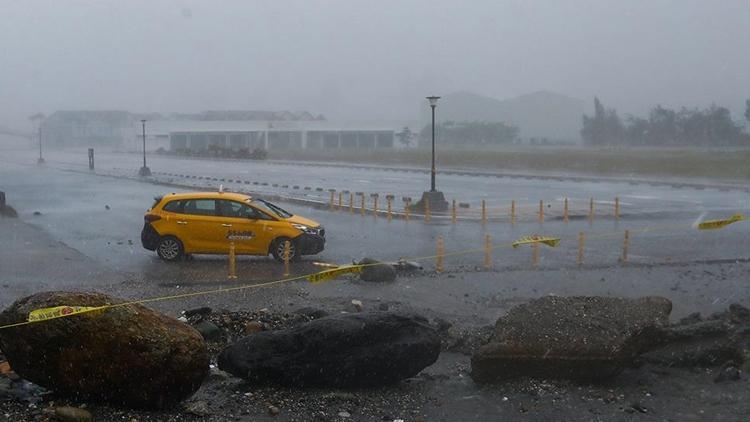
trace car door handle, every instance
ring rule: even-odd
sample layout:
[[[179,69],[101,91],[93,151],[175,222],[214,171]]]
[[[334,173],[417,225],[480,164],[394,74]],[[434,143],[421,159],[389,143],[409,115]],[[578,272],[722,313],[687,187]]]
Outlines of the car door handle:
[[[176,221],[176,223],[182,225],[186,225],[188,224],[187,221]]]
[[[223,223],[222,226],[225,227],[232,227],[232,224]]]

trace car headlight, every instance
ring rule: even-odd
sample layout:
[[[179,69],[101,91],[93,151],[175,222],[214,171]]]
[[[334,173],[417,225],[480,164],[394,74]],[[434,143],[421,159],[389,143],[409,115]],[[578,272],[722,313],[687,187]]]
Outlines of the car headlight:
[[[322,227],[318,227],[312,228],[302,224],[296,224],[292,223],[293,227],[297,228],[305,233],[313,235],[321,235]]]

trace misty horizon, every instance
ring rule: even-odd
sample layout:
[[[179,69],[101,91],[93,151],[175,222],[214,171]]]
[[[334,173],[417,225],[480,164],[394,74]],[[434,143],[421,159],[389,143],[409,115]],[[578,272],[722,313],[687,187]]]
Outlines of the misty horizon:
[[[0,9],[8,22],[0,29],[3,71],[1,81],[0,126],[26,125],[31,114],[66,109],[117,109],[138,112],[196,112],[206,110],[305,110],[335,120],[394,120],[419,119],[426,106],[424,96],[467,92],[503,100],[538,91],[548,91],[583,100],[592,109],[595,95],[622,114],[644,115],[657,103],[672,108],[702,108],[714,104],[727,107],[739,121],[748,92],[743,89],[750,70],[750,57],[741,53],[750,31],[745,21],[750,14],[750,3],[739,1],[712,3],[698,1],[620,2],[570,1],[563,3],[517,1],[491,2],[377,2],[223,2],[218,4],[192,1],[167,2],[43,1],[33,2],[1,1]]]

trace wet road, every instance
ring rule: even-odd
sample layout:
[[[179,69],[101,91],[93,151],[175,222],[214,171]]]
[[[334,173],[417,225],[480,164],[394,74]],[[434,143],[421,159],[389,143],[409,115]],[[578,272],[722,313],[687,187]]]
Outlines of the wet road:
[[[485,235],[490,235],[493,244],[492,265],[497,269],[531,269],[532,253],[531,247],[511,248],[510,243],[522,236],[536,234],[562,238],[557,248],[540,247],[539,268],[576,268],[579,232],[585,232],[584,262],[586,266],[617,266],[622,254],[624,230],[630,230],[628,257],[630,265],[658,263],[746,259],[750,248],[750,223],[743,222],[719,231],[697,231],[692,226],[698,218],[722,218],[737,212],[750,212],[750,194],[740,191],[724,192],[712,189],[671,191],[663,188],[638,188],[625,183],[587,183],[553,182],[578,187],[582,197],[597,192],[613,197],[640,196],[654,213],[627,212],[630,206],[623,198],[623,217],[617,222],[613,218],[575,219],[566,224],[558,219],[548,219],[541,225],[531,215],[512,226],[508,221],[495,221],[483,226],[475,221],[461,221],[452,225],[449,219],[436,219],[432,222],[393,220],[344,211],[334,212],[297,204],[280,204],[291,211],[319,221],[328,229],[328,243],[324,252],[294,266],[295,275],[315,271],[310,262],[348,263],[369,256],[386,260],[435,256],[437,236],[443,236],[448,254],[470,249],[474,252],[446,256],[446,269],[482,267],[483,259],[482,247]],[[169,186],[59,170],[64,157],[52,156],[48,166],[2,164],[0,185],[23,220],[40,227],[50,235],[110,270],[145,278],[173,283],[188,280],[198,283],[225,278],[227,267],[226,257],[198,256],[196,260],[173,265],[162,263],[154,253],[143,249],[139,241],[143,212],[153,203],[153,197],[164,193],[185,190]],[[397,175],[394,181],[381,176],[389,172],[370,170],[361,175],[347,175],[347,169],[279,166],[262,163],[223,163],[219,164],[202,161],[187,161],[191,172],[221,174],[224,178],[245,166],[248,180],[259,174],[269,177],[283,173],[290,179],[292,169],[296,180],[318,177],[321,184],[337,174],[339,184],[346,180],[355,184],[369,176],[382,190],[414,193],[417,187],[414,176]],[[238,270],[241,281],[279,277],[283,269],[268,257],[240,257]],[[538,181],[516,180],[511,188],[521,193],[527,185],[532,192],[554,196],[555,185]],[[483,188],[467,186],[482,178],[456,176],[452,182],[445,176],[446,192],[453,183],[456,189],[479,194]],[[153,161],[152,167],[185,165],[186,161],[165,158]],[[492,178],[484,187],[499,191],[507,187]],[[102,158],[99,167],[106,167],[107,160],[131,156],[111,154]],[[434,259],[420,259],[427,269],[434,269]],[[247,185],[248,189],[263,188],[272,190],[272,186]],[[629,188],[630,195],[618,188]],[[598,190],[586,191],[587,185]]]
[[[611,216],[614,212],[614,199],[619,196],[622,214],[694,213],[705,211],[729,211],[739,209],[750,209],[750,189],[746,186],[731,188],[706,187],[676,183],[665,184],[657,180],[650,184],[637,180],[613,181],[609,179],[567,179],[563,177],[551,177],[544,179],[523,176],[493,177],[438,173],[438,185],[448,199],[469,204],[471,208],[460,210],[464,215],[478,217],[481,201],[485,199],[490,218],[509,219],[511,201],[516,200],[519,219],[536,220],[539,200],[544,201],[546,213],[550,216],[562,215],[564,197],[569,198],[571,213],[588,214],[590,197],[595,199],[595,214]],[[329,189],[364,193],[367,207],[372,208],[371,193],[380,194],[379,209],[385,209],[385,194],[395,195],[394,209],[403,210],[402,196],[411,196],[416,202],[430,179],[420,168],[409,171],[366,168],[350,168],[334,166],[282,164],[270,162],[224,160],[186,159],[157,155],[149,155],[148,162],[155,178],[162,181],[193,185],[197,187],[217,187],[222,184],[236,190],[247,189],[260,193],[276,194],[325,202],[329,201]],[[140,156],[135,154],[97,152],[96,171],[108,174],[134,175],[140,165]],[[86,170],[88,164],[86,150],[48,152],[47,159],[50,165],[73,169]],[[8,159],[35,161],[32,151],[8,155]],[[343,195],[343,202],[348,204],[348,197]],[[355,197],[355,206],[360,202]]]

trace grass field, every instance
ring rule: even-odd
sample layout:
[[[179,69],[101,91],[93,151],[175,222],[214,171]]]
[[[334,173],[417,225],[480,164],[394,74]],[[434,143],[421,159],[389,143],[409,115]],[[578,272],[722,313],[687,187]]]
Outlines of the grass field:
[[[439,167],[464,168],[504,171],[566,173],[593,175],[644,177],[664,177],[712,179],[734,181],[750,181],[750,151],[638,149],[616,150],[569,148],[538,148],[534,149],[516,149],[505,151],[475,151],[459,150],[439,151],[437,161]],[[426,150],[412,150],[362,151],[322,151],[309,150],[287,151],[271,151],[268,158],[275,159],[317,161],[326,161],[342,163],[423,166],[429,168],[431,154]]]

